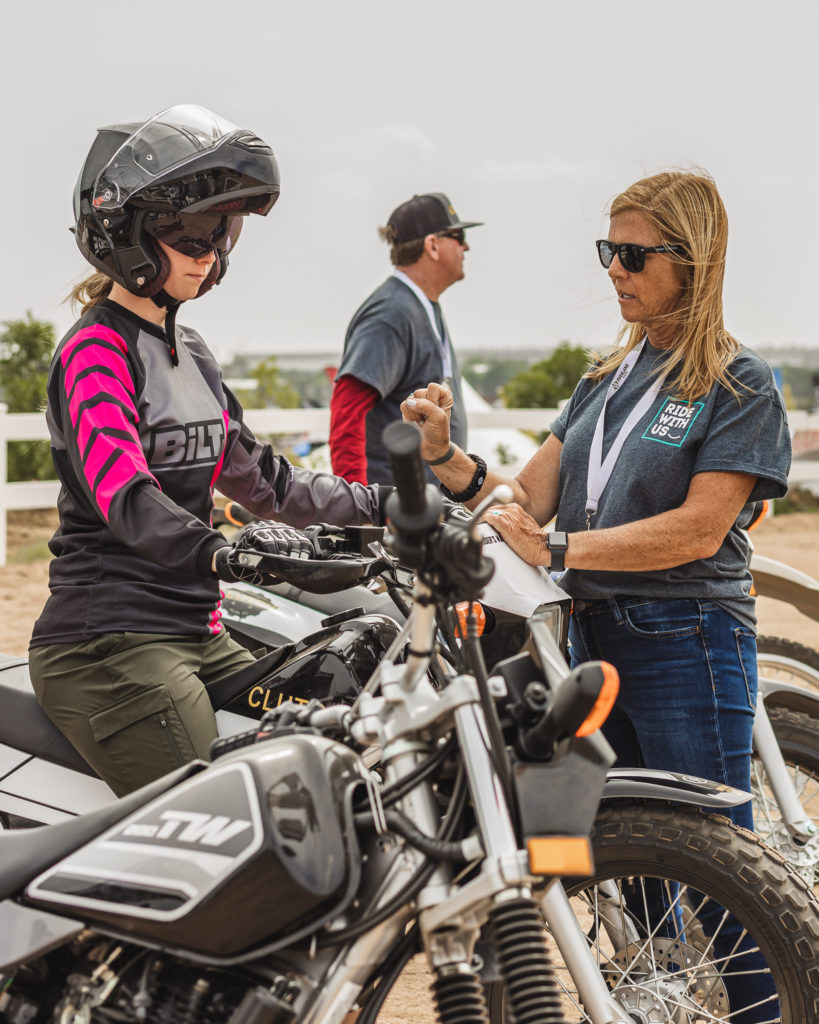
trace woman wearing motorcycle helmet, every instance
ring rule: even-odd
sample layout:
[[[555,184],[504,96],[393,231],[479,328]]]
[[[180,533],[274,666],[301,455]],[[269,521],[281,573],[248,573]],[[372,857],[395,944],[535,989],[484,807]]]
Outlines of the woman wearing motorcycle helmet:
[[[181,106],[164,111],[142,124],[119,124],[100,130],[82,168],[74,195],[75,235],[82,254],[98,271],[73,291],[83,303],[82,315],[58,345],[49,374],[47,412],[54,463],[62,485],[58,505],[61,523],[51,542],[50,595],[31,639],[30,666],[35,693],[49,716],[119,796],[196,757],[205,757],[216,733],[215,718],[203,684],[253,659],[221,628],[219,578],[242,578],[233,547],[210,525],[214,487],[263,517],[299,527],[324,519],[345,524],[379,522],[384,491],[297,468],[254,438],[210,351],[195,330],[175,324],[179,307],[222,281],[246,220],[253,214],[265,217],[279,197],[279,172],[273,152],[260,138],[199,107]],[[263,529],[249,528],[241,543],[264,551],[307,556],[309,544],[288,526],[267,523]]]
[[[727,240],[727,216],[713,180],[699,173],[667,172],[638,181],[612,202],[608,238],[597,242],[599,256],[618,294],[625,343],[589,370],[552,426],[552,433],[516,479],[503,481],[476,459],[449,445],[446,409],[451,397],[436,383],[414,394],[403,407],[405,417],[423,426],[423,453],[444,485],[471,505],[502,481],[513,487],[516,504],[492,510],[486,519],[526,561],[568,571],[560,583],[576,600],[569,633],[573,663],[598,658],[614,663],[621,675],[620,697],[603,730],[623,764],[680,771],[750,790],[751,730],[756,696],[755,616],[744,527],[751,519],[756,501],[786,493],[791,443],[783,404],[768,364],[737,342],[723,327],[722,288]],[[739,825],[752,828],[751,802],[727,811]],[[557,514],[557,533],[541,531]]]

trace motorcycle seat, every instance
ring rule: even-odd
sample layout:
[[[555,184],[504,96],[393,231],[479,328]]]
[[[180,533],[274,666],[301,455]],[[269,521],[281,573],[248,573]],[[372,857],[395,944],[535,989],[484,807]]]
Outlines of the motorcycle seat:
[[[32,688],[26,659],[0,656],[0,743],[46,761],[95,777],[96,773],[63,734],[51,721],[40,706]],[[291,655],[294,646],[288,644],[278,648],[243,668],[208,684],[206,688],[215,710],[225,707],[231,700],[270,674]]]
[[[5,658],[0,664],[0,743],[49,762],[64,766],[84,774],[96,777],[96,774],[68,740],[51,721],[40,706],[32,689],[27,660],[18,658]]]
[[[207,762],[196,760],[135,791],[93,812],[54,825],[0,832],[0,901],[16,894],[40,873],[170,789],[207,767]]]

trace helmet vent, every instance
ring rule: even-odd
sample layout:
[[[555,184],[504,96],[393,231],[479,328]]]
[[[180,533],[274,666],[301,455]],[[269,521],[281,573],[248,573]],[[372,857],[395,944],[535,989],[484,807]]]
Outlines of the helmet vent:
[[[268,154],[272,155],[272,150],[269,145],[257,136],[249,132],[237,135],[233,140],[233,144],[254,152]]]

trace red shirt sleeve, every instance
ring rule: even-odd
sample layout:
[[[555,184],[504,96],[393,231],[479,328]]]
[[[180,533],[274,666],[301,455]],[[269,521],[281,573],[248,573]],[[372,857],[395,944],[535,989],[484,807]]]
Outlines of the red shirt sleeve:
[[[367,483],[366,440],[365,424],[367,412],[372,409],[380,398],[379,392],[373,387],[350,375],[345,375],[335,382],[330,402],[330,434],[329,441],[333,473],[349,481]]]

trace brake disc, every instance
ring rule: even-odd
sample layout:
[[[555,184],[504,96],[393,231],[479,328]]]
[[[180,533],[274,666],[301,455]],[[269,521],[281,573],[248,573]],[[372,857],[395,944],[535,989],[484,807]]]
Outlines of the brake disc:
[[[641,942],[629,944],[613,954],[611,961],[622,973],[624,981],[614,984],[612,994],[637,1024],[694,1024],[709,1015],[707,1019],[724,1017],[730,1010],[725,985],[711,961],[694,947],[675,939],[655,937]]]

